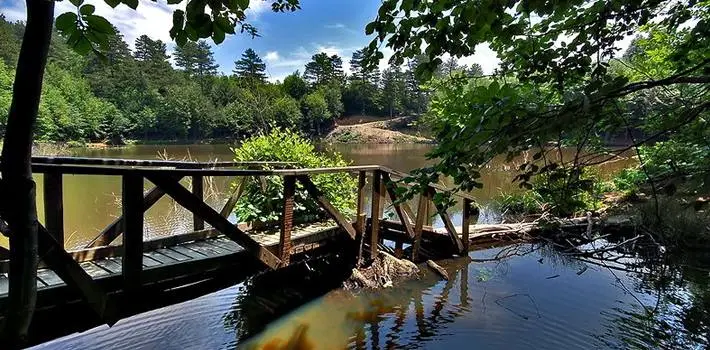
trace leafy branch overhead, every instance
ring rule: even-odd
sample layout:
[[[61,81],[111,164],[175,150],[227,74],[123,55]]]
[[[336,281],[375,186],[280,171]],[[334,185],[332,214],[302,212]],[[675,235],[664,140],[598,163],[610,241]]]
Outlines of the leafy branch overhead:
[[[434,79],[428,84],[435,92],[429,105],[428,124],[436,135],[437,146],[428,156],[437,161],[430,167],[417,170],[409,181],[436,182],[443,176],[452,178],[461,190],[471,190],[481,186],[480,173],[495,157],[504,157],[511,163],[530,152],[534,157],[514,166],[520,186],[530,188],[533,175],[564,176],[564,183],[587,185],[580,177],[579,168],[600,163],[624,151],[605,148],[603,138],[610,135],[630,135],[632,147],[673,137],[703,149],[707,148],[710,83],[710,1],[640,0],[591,1],[587,0],[502,2],[494,0],[437,1],[409,0],[385,0],[379,9],[377,18],[365,28],[366,34],[375,36],[366,49],[367,64],[374,65],[381,59],[383,45],[394,51],[389,63],[397,66],[424,55],[415,73],[420,79],[429,80],[441,65],[444,55],[460,58],[474,55],[485,44],[501,59],[499,66],[489,77],[453,75],[447,79]],[[634,36],[638,36],[623,58],[619,45]],[[562,159],[562,147],[574,146],[572,158]]]
[[[250,4],[250,0],[188,0],[185,5],[185,10],[179,9],[174,9],[170,36],[180,47],[189,41],[196,41],[200,39],[211,38],[217,45],[224,41],[227,34],[246,33],[252,36],[258,36],[257,28],[247,22],[246,11]],[[84,4],[84,0],[69,0],[76,8],[76,12],[67,12],[58,16],[56,20],[57,30],[66,38],[68,45],[82,55],[92,51],[102,57],[104,52],[108,49],[109,39],[116,31],[112,24],[102,16],[94,14],[96,6],[89,4]],[[292,12],[300,9],[299,0],[273,0],[271,8],[275,12]],[[139,0],[103,0],[113,8],[123,4],[138,11]],[[168,5],[179,5],[186,1],[180,0],[167,0]]]

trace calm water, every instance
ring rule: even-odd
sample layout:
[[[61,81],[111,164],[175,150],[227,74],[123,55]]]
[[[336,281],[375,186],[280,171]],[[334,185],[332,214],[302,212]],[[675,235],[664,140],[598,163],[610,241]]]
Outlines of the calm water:
[[[116,218],[120,216],[121,180],[119,176],[64,175],[64,214],[65,246],[69,249],[82,248]],[[70,155],[88,157],[128,158],[139,159],[157,159],[164,157],[177,160],[190,159],[199,161],[222,160],[233,160],[233,155],[229,145],[141,145],[119,148],[97,149],[69,149]],[[431,149],[432,145],[377,145],[333,145],[325,147],[325,151],[342,153],[345,159],[350,161],[355,165],[384,165],[400,171],[407,172],[431,163],[424,156]],[[166,196],[147,211],[145,217],[145,239],[152,239],[162,236],[192,231],[192,216],[170,198]],[[473,192],[483,205],[502,192],[515,190],[515,185],[511,183],[516,165],[508,165],[498,161],[493,161],[482,172],[483,189]],[[207,177],[205,181],[205,197],[207,202],[216,208],[220,208],[226,200],[226,196],[232,179],[222,177],[214,178]],[[38,212],[41,222],[44,216],[42,175],[35,175],[38,199]],[[627,159],[607,164],[601,169],[606,173],[611,173],[634,161]],[[480,220],[485,223],[498,220],[495,213],[484,210]],[[456,223],[460,221],[460,208],[455,207],[451,209],[452,219]],[[0,245],[7,247],[6,239],[0,236]],[[188,179],[182,182],[189,187]],[[152,185],[146,182],[146,188]]]
[[[312,295],[317,281],[249,282],[187,302],[122,320],[112,328],[102,327],[40,345],[38,349],[296,349],[434,349],[439,348],[514,349],[701,349],[707,345],[709,294],[707,270],[670,265],[662,268],[647,266],[634,272],[624,272],[565,258],[548,246],[523,245],[472,252],[470,258],[481,259],[493,257],[502,249],[516,249],[520,256],[497,262],[473,262],[468,259],[459,259],[443,263],[452,278],[447,282],[426,272],[419,280],[406,282],[389,289],[353,295],[340,290],[332,291],[299,307],[293,306],[293,301]]]
[[[522,254],[501,262],[474,262],[464,258],[445,263],[452,279],[448,282],[426,273],[419,280],[407,282],[387,290],[350,295],[317,278],[292,281],[285,277],[261,277],[179,305],[175,305],[122,320],[112,328],[100,327],[38,346],[42,349],[247,349],[428,348],[533,349],[648,348],[706,348],[709,320],[707,309],[710,305],[708,270],[688,267],[684,264],[668,263],[659,268],[643,265],[637,272],[620,271],[565,258],[548,247],[527,244],[516,246]],[[120,213],[120,179],[115,177],[65,176],[65,228],[68,247],[81,247]],[[430,149],[428,145],[346,145],[327,148],[340,152],[355,164],[383,164],[403,172],[428,164],[424,154]],[[231,160],[231,153],[226,145],[185,146],[146,146],[101,150],[76,150],[74,154],[83,156],[155,159],[164,150],[172,159]],[[192,218],[166,198],[146,214],[146,236],[173,234],[190,230]],[[502,191],[513,190],[511,167],[493,161],[483,172],[484,189],[475,193],[483,205]],[[215,207],[223,203],[223,193],[230,179],[213,180],[210,201]],[[472,259],[482,259],[496,255],[501,248],[470,253]],[[609,164],[601,170],[610,173],[630,164],[630,159]],[[483,220],[495,220],[493,214],[483,216]]]

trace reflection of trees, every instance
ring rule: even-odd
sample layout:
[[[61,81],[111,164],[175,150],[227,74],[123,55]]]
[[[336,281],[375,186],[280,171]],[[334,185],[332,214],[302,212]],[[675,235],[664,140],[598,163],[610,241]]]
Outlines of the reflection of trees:
[[[600,254],[574,254],[578,259],[577,264],[581,263],[606,268],[616,279],[616,284],[636,299],[637,303],[625,308],[619,307],[603,312],[605,332],[594,336],[605,347],[622,349],[635,348],[641,349],[654,348],[674,349],[687,348],[696,348],[701,345],[708,346],[708,337],[710,329],[710,277],[707,269],[697,266],[709,266],[707,257],[696,255],[686,251],[660,254],[656,242],[636,241],[632,244],[618,245],[619,241],[627,237],[617,237],[608,243],[617,248],[612,250],[594,247]]]
[[[523,244],[500,249],[509,255],[493,267],[497,276],[516,266],[508,263],[522,255],[533,253],[547,264],[574,271],[581,275],[592,267],[598,270],[607,267],[618,279],[614,282],[626,293],[632,293],[640,303],[621,304],[617,307],[602,311],[602,331],[592,335],[597,341],[597,347],[627,349],[665,348],[672,349],[697,348],[701,345],[706,345],[710,330],[710,276],[706,270],[688,266],[688,262],[702,261],[688,254],[683,259],[659,258],[657,254],[624,248],[619,253],[626,257],[622,260],[603,261],[593,256],[581,256],[572,254],[565,248],[551,244]],[[441,284],[438,278],[425,275],[421,280],[401,283],[396,293],[362,292],[358,297],[366,301],[365,309],[349,315],[354,327],[349,346],[356,349],[419,347],[426,348],[428,343],[447,331],[453,323],[471,312],[473,290],[469,284],[469,259],[459,259],[445,265],[452,279]],[[243,293],[235,300],[232,311],[224,319],[224,326],[235,330],[237,339],[244,339],[261,331],[267,324],[311,299],[323,294],[336,287],[339,282],[326,274],[309,277],[308,281],[302,281],[301,271],[292,271],[279,275],[262,276],[248,282]],[[311,266],[317,271],[324,267]]]
[[[229,312],[223,316],[223,323],[225,328],[234,330],[237,341],[241,341],[260,332],[270,323],[307,302],[321,296],[334,289],[339,287],[348,275],[352,264],[340,254],[295,265],[282,269],[255,276],[245,282],[242,291],[235,299]]]

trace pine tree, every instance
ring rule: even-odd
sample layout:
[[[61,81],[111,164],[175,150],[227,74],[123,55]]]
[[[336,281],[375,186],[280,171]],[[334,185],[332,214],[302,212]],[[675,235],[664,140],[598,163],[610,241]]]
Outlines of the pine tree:
[[[403,75],[400,68],[397,66],[391,66],[383,71],[382,76],[382,95],[386,110],[390,117],[392,117],[397,113],[401,112],[405,95],[405,83]]]
[[[342,84],[344,76],[342,68],[342,59],[336,55],[329,56],[325,53],[322,52],[312,56],[312,61],[306,64],[304,75],[305,79],[314,86],[318,86],[330,83],[331,82],[335,82]]]
[[[266,71],[266,65],[253,49],[249,48],[242,55],[241,59],[234,62],[235,66],[233,72],[236,76],[254,81],[263,82],[266,80],[265,69]]]
[[[177,66],[182,68],[188,75],[201,77],[215,75],[216,75],[219,65],[215,63],[212,51],[208,43],[203,40],[201,40],[196,43],[192,42],[188,42],[181,47],[177,46],[175,53],[175,61]]]

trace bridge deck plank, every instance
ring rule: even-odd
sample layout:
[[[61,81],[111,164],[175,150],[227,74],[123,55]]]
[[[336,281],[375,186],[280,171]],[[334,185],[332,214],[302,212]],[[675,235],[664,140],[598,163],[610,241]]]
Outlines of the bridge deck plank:
[[[227,256],[245,250],[235,242],[224,236],[220,236],[147,251],[143,255],[143,270],[166,267],[190,261]],[[292,238],[295,242],[294,247],[294,253],[317,248],[319,241],[331,236],[337,228],[335,222],[330,221],[323,223],[298,225],[294,227]],[[121,274],[122,269],[120,256],[82,262],[80,265],[93,279],[102,278]],[[41,291],[66,285],[52,269],[42,268],[38,270],[37,284]],[[251,234],[256,241],[265,246],[276,246],[279,242],[279,234],[278,227]],[[8,273],[2,273],[0,277],[0,299],[6,298],[8,291]]]

